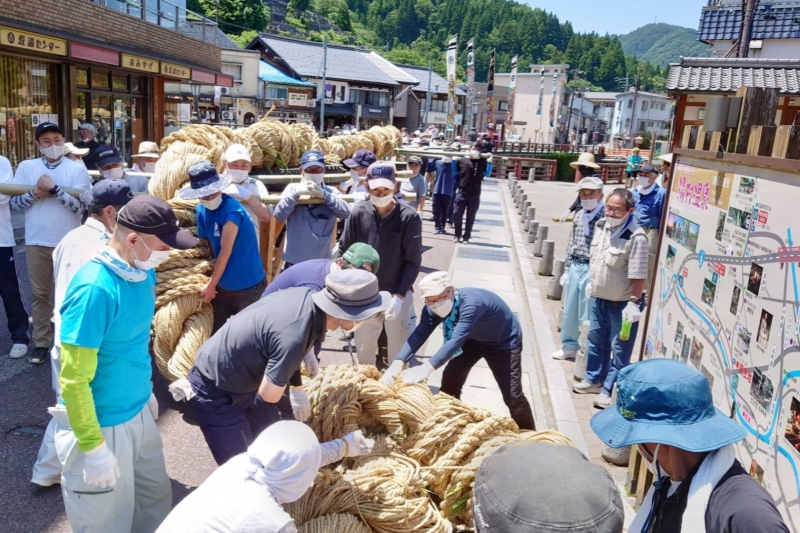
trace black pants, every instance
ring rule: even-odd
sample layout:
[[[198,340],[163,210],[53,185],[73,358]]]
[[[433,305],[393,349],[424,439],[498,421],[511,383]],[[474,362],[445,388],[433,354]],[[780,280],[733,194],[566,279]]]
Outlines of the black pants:
[[[435,228],[444,230],[450,211],[452,200],[452,196],[441,194],[433,194],[432,206],[433,216],[435,224]]]
[[[455,235],[458,239],[462,237],[466,240],[470,239],[475,219],[480,203],[480,192],[476,193],[466,193],[459,191],[455,198],[453,215],[455,231]],[[462,229],[463,215],[466,210],[466,222],[462,233]]]
[[[218,287],[216,297],[211,301],[214,317],[213,322],[212,335],[222,327],[227,321],[231,317],[251,304],[259,300],[267,285],[265,277],[261,282],[251,287],[245,289],[233,291],[228,291]]]
[[[499,386],[505,403],[508,407],[512,418],[521,429],[535,430],[535,423],[531,407],[523,393],[521,381],[521,360],[522,344],[521,339],[518,347],[508,350],[492,350],[481,347],[471,341],[467,341],[462,347],[463,353],[449,361],[444,370],[442,380],[441,391],[456,398],[460,398],[463,386],[471,369],[481,358],[485,359]]]
[[[0,292],[8,322],[8,327],[13,344],[28,344],[30,340],[28,332],[29,328],[29,316],[23,301],[19,281],[17,259],[14,247],[0,247]]]

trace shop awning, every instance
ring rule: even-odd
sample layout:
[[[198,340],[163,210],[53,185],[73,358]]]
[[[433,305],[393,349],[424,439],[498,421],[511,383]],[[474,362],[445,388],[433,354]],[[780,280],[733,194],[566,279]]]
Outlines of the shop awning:
[[[259,65],[259,80],[269,83],[289,86],[304,87],[316,87],[316,84],[300,80],[286,74],[264,60],[260,60]]]
[[[354,115],[354,111],[353,104],[325,104],[325,116],[350,116]],[[315,106],[315,113],[321,113],[321,107],[319,103]]]

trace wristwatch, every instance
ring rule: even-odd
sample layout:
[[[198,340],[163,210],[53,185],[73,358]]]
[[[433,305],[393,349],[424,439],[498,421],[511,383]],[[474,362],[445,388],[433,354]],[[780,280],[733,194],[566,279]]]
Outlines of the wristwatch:
[[[54,185],[54,187],[49,190],[48,189],[48,193],[52,196],[55,196],[58,192],[59,191],[59,187],[58,185]]]

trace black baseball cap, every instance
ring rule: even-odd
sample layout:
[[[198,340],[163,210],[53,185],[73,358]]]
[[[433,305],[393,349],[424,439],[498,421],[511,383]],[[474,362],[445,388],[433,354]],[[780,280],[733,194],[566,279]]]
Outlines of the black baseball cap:
[[[106,144],[101,144],[92,152],[95,159],[97,169],[101,169],[107,165],[122,162],[120,154],[116,147]]]
[[[120,225],[140,233],[154,235],[166,244],[176,249],[183,250],[195,247],[198,243],[198,239],[180,228],[180,223],[170,205],[165,201],[157,197],[149,195],[141,195],[130,200],[118,214],[117,221]]]
[[[367,167],[378,160],[372,151],[365,149],[360,149],[354,153],[352,158],[344,160],[342,164],[349,168],[352,168],[356,166],[362,166]]]
[[[124,180],[100,180],[93,185],[92,190],[94,201],[103,206],[123,206],[129,203],[134,198],[129,184]]]
[[[35,133],[35,138],[38,142],[38,138],[43,134],[49,132],[57,132],[63,136],[63,132],[57,124],[50,122],[41,122],[37,127]]]

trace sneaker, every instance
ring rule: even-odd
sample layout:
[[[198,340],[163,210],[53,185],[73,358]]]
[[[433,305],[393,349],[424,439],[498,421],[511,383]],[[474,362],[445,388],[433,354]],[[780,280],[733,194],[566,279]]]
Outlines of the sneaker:
[[[26,344],[14,343],[8,357],[12,359],[18,359],[23,357],[27,354],[28,350],[28,346]]]
[[[49,349],[45,347],[35,347],[34,349],[28,357],[29,363],[37,365],[44,363],[47,360]]]
[[[453,242],[460,243],[464,242],[462,241],[464,240],[460,237],[454,237],[454,238]]]
[[[562,349],[552,354],[552,358],[556,360],[575,360],[577,353],[578,352],[574,350],[570,350]]]
[[[573,392],[580,394],[584,394],[599,393],[602,389],[602,384],[592,384],[586,381],[581,381],[573,386]]]
[[[611,397],[602,393],[594,400],[593,404],[594,408],[603,409],[610,406],[611,402]]]
[[[440,228],[436,228],[434,234],[438,235],[443,233],[442,229]]]
[[[463,239],[463,244],[467,245],[469,244],[469,240],[467,239]]]
[[[53,476],[53,477],[41,479],[35,478],[31,479],[31,483],[35,484],[41,487],[50,487],[54,485],[60,484],[60,476]]]

